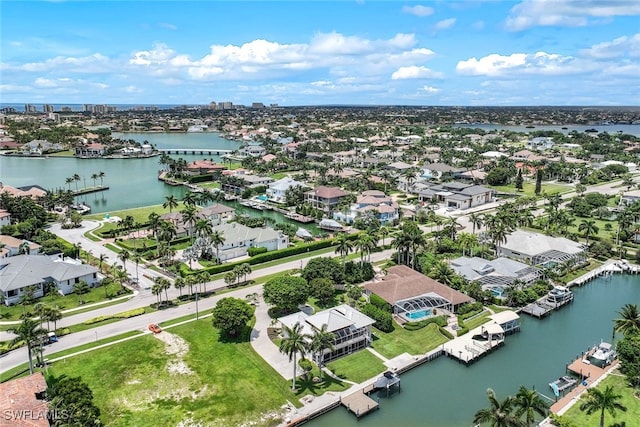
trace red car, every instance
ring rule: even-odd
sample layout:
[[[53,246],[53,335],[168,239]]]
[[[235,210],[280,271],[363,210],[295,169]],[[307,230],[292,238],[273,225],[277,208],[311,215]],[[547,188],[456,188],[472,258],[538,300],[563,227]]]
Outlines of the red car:
[[[162,332],[162,330],[160,326],[156,324],[150,324],[148,327],[148,328],[152,333],[156,334]]]

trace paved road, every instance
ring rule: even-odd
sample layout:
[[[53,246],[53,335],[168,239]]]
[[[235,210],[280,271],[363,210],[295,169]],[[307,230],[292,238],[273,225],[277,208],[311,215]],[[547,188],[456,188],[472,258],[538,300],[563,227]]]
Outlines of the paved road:
[[[58,342],[46,346],[45,355],[72,348],[82,344],[136,330],[147,331],[147,326],[151,323],[158,323],[196,313],[195,302],[123,320],[61,337]],[[148,291],[142,291],[139,295],[124,303],[66,317],[59,322],[59,326],[77,324],[100,315],[124,311],[135,308],[147,306],[156,301],[156,297]],[[262,285],[256,285],[200,300],[197,306],[200,312],[212,309],[220,298],[227,297],[243,298],[252,293],[262,294]],[[264,268],[252,273],[249,278],[255,279],[259,277],[283,271],[299,268],[306,265],[309,259],[334,255],[330,254],[316,255],[303,260],[286,262],[280,265]],[[26,349],[21,348],[0,356],[0,373],[8,370],[23,363],[27,360]],[[282,373],[285,378],[291,378],[292,368],[288,362],[283,362],[280,358],[264,340],[259,342],[265,344],[265,359],[269,362],[273,360],[275,368]],[[390,258],[394,251],[389,249],[371,254],[371,261],[376,262]],[[207,289],[219,289],[227,286],[221,279],[208,283]],[[256,328],[252,336],[266,336],[268,324],[261,323],[260,329]],[[173,299],[179,295],[177,290],[171,289],[168,296]],[[254,348],[260,350],[261,344],[254,344]]]

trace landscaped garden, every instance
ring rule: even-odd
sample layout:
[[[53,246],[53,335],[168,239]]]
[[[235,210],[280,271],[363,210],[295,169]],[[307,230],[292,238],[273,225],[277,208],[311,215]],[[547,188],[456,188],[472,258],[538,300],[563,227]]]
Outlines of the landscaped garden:
[[[373,333],[374,337],[372,347],[386,358],[392,358],[406,352],[413,355],[423,354],[438,347],[449,339],[440,333],[437,325],[433,323],[421,329],[414,331],[409,331],[401,327],[394,322],[394,330],[388,333],[375,329]]]

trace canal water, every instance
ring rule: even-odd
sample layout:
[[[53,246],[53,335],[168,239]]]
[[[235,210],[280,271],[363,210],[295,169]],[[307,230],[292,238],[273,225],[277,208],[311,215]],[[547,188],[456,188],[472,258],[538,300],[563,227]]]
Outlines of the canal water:
[[[77,184],[79,188],[95,185],[91,175],[104,172],[103,184],[109,186],[109,190],[76,197],[77,201],[84,201],[92,207],[92,213],[106,213],[120,210],[164,203],[166,196],[173,195],[180,200],[188,190],[184,187],[167,185],[157,179],[159,171],[162,167],[159,156],[140,159],[85,159],[56,157],[42,158],[33,158],[0,156],[0,182],[17,187],[35,184],[49,190],[60,188],[76,189],[76,183],[66,184],[65,179],[77,174],[82,178]],[[140,142],[147,140],[158,148],[183,148],[236,149],[240,147],[240,143],[221,138],[217,133],[185,133],[177,134],[155,133],[127,133],[113,135],[125,139],[133,139]],[[315,224],[302,225],[272,211],[258,211],[232,202],[228,205],[237,209],[238,213],[258,217],[264,217],[274,222],[283,222],[303,227],[314,234],[319,233]],[[187,155],[171,155],[172,159],[181,157],[188,161],[206,158],[221,162],[219,156]],[[95,184],[100,184],[99,178]]]
[[[465,366],[443,356],[401,375],[401,392],[388,397],[380,397],[380,409],[369,414],[359,420],[341,406],[305,425],[312,427],[358,426],[363,427],[415,426],[436,427],[470,427],[476,410],[487,407],[486,390],[492,387],[499,398],[515,394],[521,385],[532,388],[549,397],[554,397],[548,383],[565,374],[565,366],[577,356],[602,340],[611,342],[613,319],[618,317],[617,312],[626,303],[640,304],[640,276],[616,275],[592,281],[580,288],[573,288],[575,299],[573,303],[553,313],[545,319],[536,319],[522,314],[522,332],[507,337],[505,345],[470,366]]]

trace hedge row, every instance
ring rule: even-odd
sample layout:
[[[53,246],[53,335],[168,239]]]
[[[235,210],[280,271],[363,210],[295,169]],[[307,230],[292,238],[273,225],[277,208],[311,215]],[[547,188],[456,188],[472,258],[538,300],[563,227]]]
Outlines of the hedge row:
[[[250,247],[247,252],[250,257],[253,257],[260,254],[265,253],[269,250],[268,249],[264,247]]]
[[[453,334],[443,327],[439,325],[438,329],[440,333],[449,339],[453,339],[454,338]]]
[[[83,322],[85,325],[89,325],[112,319],[124,319],[141,315],[145,313],[145,308],[139,308],[123,312],[112,314],[96,317]]]
[[[392,318],[391,314],[377,307],[370,303],[368,303],[362,308],[362,313],[370,317],[376,321],[376,322],[373,326],[380,330],[384,332],[391,332],[394,330]]]
[[[447,325],[447,316],[441,315],[426,319],[416,322],[408,322],[403,325],[406,330],[413,331],[421,329],[432,323],[436,323],[438,327],[443,327]]]
[[[467,319],[477,315],[483,312],[484,310],[485,309],[481,306],[480,308],[473,311],[468,312],[464,314],[458,316],[458,319],[466,320]]]
[[[369,298],[369,302],[375,306],[380,309],[388,312],[391,313],[393,312],[393,307],[387,302],[382,298],[375,294],[371,294]]]

